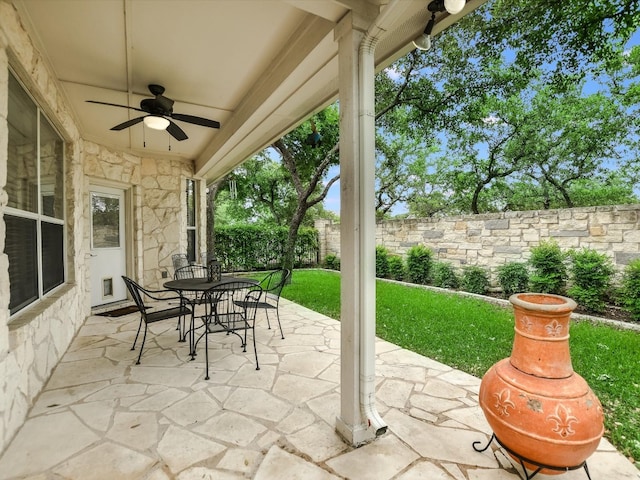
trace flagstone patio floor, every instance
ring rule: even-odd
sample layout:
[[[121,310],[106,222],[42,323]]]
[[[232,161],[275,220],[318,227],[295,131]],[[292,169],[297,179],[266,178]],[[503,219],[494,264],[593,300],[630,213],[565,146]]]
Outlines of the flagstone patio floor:
[[[171,320],[152,325],[140,366],[134,364],[138,353],[129,350],[139,322],[137,313],[117,318],[89,316],[29,413],[28,419],[0,458],[0,479],[194,480],[198,479],[315,480],[333,479],[520,480],[521,474],[495,444],[480,454],[471,445],[478,440],[485,445],[491,432],[478,405],[479,379],[379,339],[376,343],[377,407],[389,430],[372,443],[353,449],[335,433],[335,418],[339,413],[340,323],[283,299],[280,312],[286,339],[281,339],[277,329],[268,330],[261,314],[256,332],[261,370],[256,370],[251,347],[243,354],[237,336],[213,335],[210,350],[211,380],[204,381],[204,354],[189,362],[187,343],[178,343],[175,323]],[[604,439],[588,463],[592,480],[640,480],[639,471]],[[582,468],[555,476],[537,475],[537,479],[575,480],[588,478]]]

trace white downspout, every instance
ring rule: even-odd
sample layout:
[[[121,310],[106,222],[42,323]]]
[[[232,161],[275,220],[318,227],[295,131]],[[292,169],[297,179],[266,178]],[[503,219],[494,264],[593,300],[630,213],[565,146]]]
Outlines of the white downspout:
[[[385,21],[399,0],[392,0],[376,19],[366,32],[359,46],[359,86],[360,170],[360,218],[364,220],[361,224],[360,243],[362,256],[368,260],[360,264],[361,287],[366,292],[375,292],[375,240],[376,234],[375,207],[375,48],[381,36],[385,31]],[[360,299],[361,316],[360,355],[361,370],[360,377],[360,401],[363,415],[366,419],[368,428],[377,436],[386,432],[387,426],[377,411],[375,403],[375,321],[376,315],[375,298],[365,298],[361,294]]]

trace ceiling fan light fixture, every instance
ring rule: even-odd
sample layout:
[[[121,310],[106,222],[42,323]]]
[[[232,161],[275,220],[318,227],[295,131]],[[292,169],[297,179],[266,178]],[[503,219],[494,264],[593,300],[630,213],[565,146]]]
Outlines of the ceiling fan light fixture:
[[[170,121],[164,117],[152,115],[148,115],[143,118],[144,125],[151,129],[160,130],[164,130],[170,125]]]

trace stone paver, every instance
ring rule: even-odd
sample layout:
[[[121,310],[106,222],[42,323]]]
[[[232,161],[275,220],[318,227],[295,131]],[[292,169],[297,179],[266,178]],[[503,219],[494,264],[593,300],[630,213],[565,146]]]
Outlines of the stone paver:
[[[281,340],[278,329],[267,330],[264,317],[259,318],[256,334],[261,370],[256,371],[252,348],[243,353],[235,336],[210,338],[210,381],[204,381],[204,354],[190,362],[187,345],[176,341],[175,323],[155,324],[140,365],[134,365],[138,354],[130,349],[139,318],[137,314],[116,318],[92,316],[86,321],[30,412],[27,421],[0,458],[0,480],[63,478],[73,480],[236,480],[250,478],[258,480],[520,480],[520,468],[495,445],[480,454],[471,448],[474,441],[486,442],[491,432],[478,405],[479,379],[379,339],[376,345],[376,405],[389,430],[374,442],[355,449],[344,443],[334,430],[340,407],[339,323],[285,300],[281,301],[281,318],[286,338]],[[640,480],[640,472],[604,439],[588,462],[592,479]],[[538,474],[535,479],[586,480],[583,469],[552,476]]]

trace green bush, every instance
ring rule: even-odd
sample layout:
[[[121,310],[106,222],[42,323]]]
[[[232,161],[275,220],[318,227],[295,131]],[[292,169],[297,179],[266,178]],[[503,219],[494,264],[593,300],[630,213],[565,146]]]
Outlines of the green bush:
[[[460,285],[460,280],[453,267],[449,262],[437,261],[432,265],[432,282],[434,286],[444,288],[457,289]]]
[[[622,299],[622,303],[625,309],[632,314],[634,320],[640,321],[640,259],[637,259],[628,264],[623,273],[622,283],[620,291]]]
[[[543,241],[536,247],[531,248],[531,257],[529,262],[533,269],[533,273],[530,277],[530,287],[533,292],[539,293],[564,294],[568,274],[565,262],[567,256],[560,249],[557,243],[550,241]]]
[[[488,273],[481,267],[477,266],[469,266],[464,268],[462,277],[461,286],[462,290],[468,292],[478,294],[485,294],[489,285]]]
[[[289,230],[286,226],[281,227],[259,224],[245,225],[217,226],[215,230],[215,255],[222,265],[223,272],[265,270],[280,268],[283,262]],[[309,227],[300,227],[295,247],[294,263],[295,267],[316,265],[318,261],[318,247],[319,243],[317,230]]]
[[[389,278],[400,281],[404,280],[406,275],[406,271],[403,259],[397,255],[389,255],[388,260],[389,274]]]
[[[497,268],[497,270],[499,283],[502,289],[504,297],[508,297],[516,293],[528,292],[529,275],[528,269],[526,264],[521,262],[509,262]]]
[[[381,278],[389,278],[389,272],[388,251],[384,246],[378,245],[375,251],[376,255],[375,257],[376,273],[376,277]]]
[[[334,254],[328,254],[325,258],[325,264],[326,268],[334,270],[340,270],[340,260],[338,256]]]
[[[571,297],[580,305],[590,312],[598,313],[605,310],[607,296],[611,287],[612,279],[615,270],[612,262],[606,254],[602,254],[592,249],[585,248],[579,251],[574,251],[570,252],[571,265],[571,282],[572,284],[567,293]]]
[[[407,275],[410,282],[418,284],[428,284],[430,280],[431,269],[433,261],[433,251],[424,245],[417,245],[410,248],[407,255]]]

